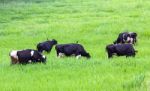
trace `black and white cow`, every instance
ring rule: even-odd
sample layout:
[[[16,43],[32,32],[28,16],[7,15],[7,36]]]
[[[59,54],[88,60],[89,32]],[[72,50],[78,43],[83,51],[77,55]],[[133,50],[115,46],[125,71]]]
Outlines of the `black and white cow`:
[[[135,44],[137,41],[137,33],[133,32],[122,32],[124,33],[120,33],[116,41],[114,41],[114,44],[124,43],[128,43]]]
[[[108,58],[112,58],[114,54],[115,55],[120,56],[124,56],[128,57],[131,56],[135,57],[137,50],[136,52],[132,44],[111,44],[106,46],[106,50],[108,54]]]
[[[42,53],[44,51],[48,52],[48,54],[51,50],[53,46],[57,44],[57,41],[55,39],[51,39],[53,40],[49,40],[41,43],[38,43],[37,48],[38,51]]]
[[[80,44],[72,43],[68,43],[70,44],[62,44],[56,45],[55,50],[56,48],[57,56],[60,57],[64,55],[66,56],[70,56],[75,55],[77,59],[82,56],[88,58],[92,57],[90,55],[90,54],[85,51],[84,47]]]
[[[11,64],[22,64],[35,63],[39,62],[40,63],[46,63],[46,57],[36,50],[28,49],[24,50],[14,50],[10,52],[11,62]]]

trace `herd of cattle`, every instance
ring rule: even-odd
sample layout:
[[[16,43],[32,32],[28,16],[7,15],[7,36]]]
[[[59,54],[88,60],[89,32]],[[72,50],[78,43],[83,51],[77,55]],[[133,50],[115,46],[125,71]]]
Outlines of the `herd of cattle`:
[[[46,63],[46,56],[42,54],[44,51],[48,53],[50,53],[53,46],[55,46],[56,54],[57,52],[57,57],[70,56],[75,56],[77,59],[81,57],[82,56],[88,58],[90,58],[91,57],[89,53],[86,51],[82,45],[77,43],[61,44],[57,44],[57,41],[55,39],[51,39],[53,40],[50,40],[43,42],[37,44],[37,50],[32,49],[20,50],[14,50],[10,52],[11,64],[22,64],[35,63],[39,62],[42,63]],[[133,57],[135,56],[137,51],[134,49],[133,45],[135,45],[137,41],[137,33],[131,32],[122,32],[124,33],[120,33],[116,41],[114,41],[114,44],[111,44],[106,46],[106,50],[108,54],[108,58],[112,58],[114,56],[112,55],[123,56],[127,56],[125,57],[133,56]]]

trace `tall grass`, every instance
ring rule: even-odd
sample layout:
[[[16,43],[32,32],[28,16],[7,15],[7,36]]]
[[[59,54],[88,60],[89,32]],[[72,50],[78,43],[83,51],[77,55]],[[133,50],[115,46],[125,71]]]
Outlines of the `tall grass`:
[[[149,10],[150,2],[147,0],[142,1],[132,0],[93,0],[95,1],[89,0],[0,0],[0,91],[27,91],[31,90],[38,91],[44,90],[63,91],[71,91],[69,90],[75,91],[79,90],[84,91],[94,91],[92,90],[101,91],[146,91],[148,86],[147,81],[149,81],[148,76],[150,68],[149,56],[150,52],[149,50],[150,36],[149,26],[150,14]],[[89,60],[84,59],[76,60],[74,57],[70,58],[64,58],[60,59],[56,58],[56,54],[54,48],[50,54],[43,53],[47,56],[47,64],[45,65],[41,64],[19,65],[10,66],[10,62],[9,53],[12,50],[18,50],[30,48],[32,49],[36,49],[36,44],[47,39],[56,39],[60,43],[74,43],[77,41],[83,45],[87,51],[91,54],[92,58]],[[138,43],[135,47],[138,51],[136,58],[115,57],[109,60],[105,51],[105,46],[111,43],[115,40],[119,33],[125,31],[132,31],[138,33]]]

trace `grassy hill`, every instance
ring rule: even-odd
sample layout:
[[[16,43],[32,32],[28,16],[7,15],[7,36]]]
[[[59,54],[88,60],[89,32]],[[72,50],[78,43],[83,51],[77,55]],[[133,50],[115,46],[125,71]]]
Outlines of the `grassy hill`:
[[[0,0],[0,91],[146,91],[150,90],[149,85],[150,87],[149,77],[150,63],[149,56],[150,52],[149,47],[150,41],[150,33],[149,29],[150,21],[150,0]],[[89,60],[82,58],[78,60],[73,57],[71,58],[57,58],[54,48],[50,54],[43,53],[47,56],[47,65],[41,64],[18,65],[10,66],[10,62],[9,53],[12,50],[19,50],[31,48],[32,49],[36,49],[36,44],[47,39],[56,39],[59,44],[64,43],[74,43],[77,41],[84,46],[87,51],[91,54],[92,58]],[[117,37],[119,33],[125,31],[132,31],[138,33],[138,44],[134,47],[139,51],[135,58],[117,57],[112,59],[108,59],[105,50],[105,46],[112,43]]]

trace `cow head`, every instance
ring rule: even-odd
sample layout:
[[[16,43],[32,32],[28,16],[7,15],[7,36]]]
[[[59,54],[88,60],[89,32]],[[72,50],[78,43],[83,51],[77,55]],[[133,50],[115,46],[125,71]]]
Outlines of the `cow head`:
[[[40,52],[36,51],[34,51],[32,58],[33,61],[34,59],[34,62],[46,63],[46,56],[41,54]]]
[[[11,51],[9,55],[11,59],[11,64],[15,64],[19,63],[18,56],[17,57],[17,52],[18,51],[14,50],[12,51]]]
[[[91,58],[90,54],[88,53],[85,54],[85,55],[88,59]]]
[[[52,40],[53,44],[56,45],[57,44],[57,40],[53,39]]]
[[[132,38],[136,38],[137,37],[137,33],[132,33],[130,34]]]
[[[57,44],[57,40],[53,39],[52,40],[48,40],[49,43],[53,45],[56,45]]]

